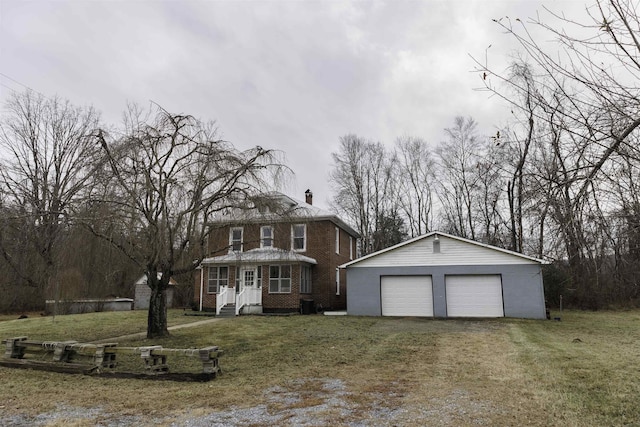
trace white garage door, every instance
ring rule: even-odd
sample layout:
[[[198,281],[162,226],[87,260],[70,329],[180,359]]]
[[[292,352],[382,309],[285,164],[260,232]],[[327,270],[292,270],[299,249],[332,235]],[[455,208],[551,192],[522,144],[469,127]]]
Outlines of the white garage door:
[[[425,316],[429,317],[433,316],[433,302],[432,283],[431,276],[386,276],[381,278],[381,292],[382,316]]]
[[[456,275],[454,276],[446,276],[445,280],[446,286],[447,317],[504,317],[501,279],[500,275]]]

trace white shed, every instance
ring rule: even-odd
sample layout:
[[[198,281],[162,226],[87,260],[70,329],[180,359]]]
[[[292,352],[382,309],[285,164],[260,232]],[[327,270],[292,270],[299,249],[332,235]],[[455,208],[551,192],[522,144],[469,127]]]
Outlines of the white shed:
[[[151,294],[151,290],[147,283],[147,275],[143,274],[135,283],[134,298],[134,309],[148,309]],[[167,291],[167,308],[173,308],[173,301],[175,286],[177,286],[177,282],[171,277]],[[162,273],[158,273],[158,277],[161,277]]]

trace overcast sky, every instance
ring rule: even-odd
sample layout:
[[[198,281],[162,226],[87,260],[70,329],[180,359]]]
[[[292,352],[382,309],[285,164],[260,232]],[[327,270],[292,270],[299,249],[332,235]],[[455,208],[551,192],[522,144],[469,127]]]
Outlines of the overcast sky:
[[[283,151],[296,178],[284,191],[300,200],[308,187],[314,192],[314,204],[328,208],[331,196],[328,175],[340,136],[351,133],[392,146],[398,135],[420,136],[435,145],[443,138],[443,129],[450,126],[457,115],[472,116],[488,136],[505,118],[499,101],[475,89],[482,85],[470,55],[481,59],[491,44],[489,60],[506,66],[515,46],[491,19],[507,16],[524,20],[547,8],[577,14],[584,11],[584,1],[487,0],[356,2],[328,1],[48,1],[0,0],[0,101],[25,85],[47,96],[59,95],[78,105],[94,105],[106,123],[118,124],[128,101],[148,105],[150,99],[173,113],[182,113],[217,122],[223,138],[242,148],[258,145]]]

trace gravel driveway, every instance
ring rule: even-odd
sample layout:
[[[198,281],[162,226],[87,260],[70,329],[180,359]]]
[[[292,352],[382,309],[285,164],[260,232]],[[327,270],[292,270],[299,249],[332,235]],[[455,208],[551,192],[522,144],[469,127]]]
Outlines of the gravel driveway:
[[[345,384],[339,379],[303,379],[293,381],[290,388],[274,387],[263,392],[267,403],[247,408],[232,407],[226,410],[209,412],[200,408],[197,413],[172,416],[146,416],[110,414],[98,406],[93,408],[77,408],[61,405],[56,410],[33,417],[20,415],[6,416],[0,415],[0,425],[8,427],[27,426],[102,426],[107,427],[126,426],[218,427],[227,426],[351,426],[459,426],[462,419],[464,425],[489,425],[487,421],[490,413],[500,411],[489,403],[475,400],[463,390],[458,390],[443,398],[434,398],[419,407],[396,407],[387,403],[395,400],[386,395],[368,396],[372,404],[365,407],[353,402]],[[310,381],[314,383],[313,392],[314,403],[311,407],[304,405],[304,390]]]

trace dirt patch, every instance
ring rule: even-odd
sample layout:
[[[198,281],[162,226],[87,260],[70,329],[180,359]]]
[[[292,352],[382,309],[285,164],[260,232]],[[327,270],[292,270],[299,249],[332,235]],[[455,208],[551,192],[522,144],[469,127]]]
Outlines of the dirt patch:
[[[202,408],[192,412],[173,416],[110,415],[102,407],[80,408],[60,405],[55,410],[32,417],[20,415],[0,417],[0,423],[4,426],[60,426],[64,425],[87,426],[124,426],[155,425],[196,427],[223,426],[260,426],[264,425],[309,426],[339,425],[344,426],[384,426],[405,425],[426,426],[459,425],[463,419],[465,425],[491,425],[488,421],[490,414],[500,410],[490,402],[479,400],[464,390],[455,390],[447,395],[430,399],[419,405],[407,405],[402,403],[403,394],[387,390],[372,390],[364,395],[351,391],[346,383],[339,379],[306,378],[291,381],[284,385],[270,388],[262,392],[265,403],[251,407],[234,407],[221,411],[206,411]],[[390,384],[391,388],[403,388],[398,384]]]
[[[407,333],[426,333],[424,332],[441,334],[444,333],[457,333],[492,332],[502,330],[507,326],[503,321],[486,319],[479,320],[459,319],[442,319],[420,318],[399,318],[386,318],[384,322],[378,322],[372,329],[382,332],[392,332],[401,331]]]

